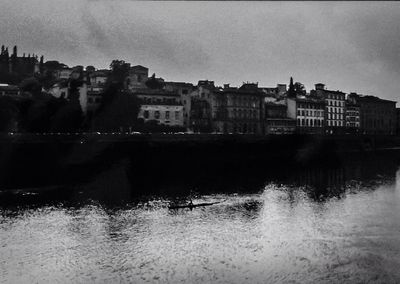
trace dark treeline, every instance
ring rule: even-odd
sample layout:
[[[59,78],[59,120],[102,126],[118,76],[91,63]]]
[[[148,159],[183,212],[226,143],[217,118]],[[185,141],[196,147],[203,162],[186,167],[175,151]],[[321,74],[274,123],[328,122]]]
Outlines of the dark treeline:
[[[78,87],[83,83],[79,80],[71,80],[69,83],[69,95],[67,98],[63,97],[57,98],[47,93],[42,91],[42,85],[37,78],[30,78],[23,80],[20,84],[20,88],[22,96],[15,98],[7,96],[0,97],[0,131],[3,132],[57,132],[74,131],[80,129],[84,119],[82,110],[79,101]]]

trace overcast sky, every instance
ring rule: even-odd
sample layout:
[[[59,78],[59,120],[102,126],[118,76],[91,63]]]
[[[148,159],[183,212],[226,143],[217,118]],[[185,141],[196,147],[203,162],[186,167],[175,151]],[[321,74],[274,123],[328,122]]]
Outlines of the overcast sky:
[[[112,0],[34,0],[0,0],[0,43],[11,47],[17,43],[19,52],[43,54],[46,60],[58,60],[68,65],[93,65],[97,68],[108,67],[112,59],[121,59],[134,64],[140,64],[150,68],[150,72],[169,80],[197,83],[201,79],[215,80],[217,84],[229,83],[239,86],[243,81],[259,82],[260,86],[274,86],[278,83],[288,83],[290,75],[297,81],[304,83],[308,91],[318,82],[325,83],[329,89],[375,95],[389,99],[398,100],[400,90],[400,2],[394,2],[180,2],[143,2]]]

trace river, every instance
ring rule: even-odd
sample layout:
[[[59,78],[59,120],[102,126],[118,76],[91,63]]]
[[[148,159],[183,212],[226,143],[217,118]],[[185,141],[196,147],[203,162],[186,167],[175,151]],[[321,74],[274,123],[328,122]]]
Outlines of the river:
[[[17,189],[11,192],[0,192],[0,283],[367,283],[400,283],[400,175],[398,158],[390,156],[357,160],[326,168],[315,166],[311,168],[288,169],[284,174],[278,175],[277,171],[235,174],[230,178],[217,174],[204,182],[196,178],[191,184],[171,178],[168,182],[149,183],[148,187],[135,193],[128,181],[121,182],[125,175],[118,168],[102,175],[103,179],[92,183],[68,188],[69,194],[59,195],[59,188],[33,189]],[[210,206],[169,210],[169,204],[187,204],[190,195],[194,204],[205,202],[221,202]]]

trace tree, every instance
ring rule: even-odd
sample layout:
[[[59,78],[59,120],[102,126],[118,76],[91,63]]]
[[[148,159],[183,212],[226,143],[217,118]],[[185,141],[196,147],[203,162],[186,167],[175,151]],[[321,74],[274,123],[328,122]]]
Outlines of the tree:
[[[40,96],[41,94],[42,88],[42,84],[35,78],[31,77],[31,78],[24,79],[20,84],[19,87],[22,92],[23,93],[27,93],[34,97]]]
[[[129,74],[130,64],[122,60],[113,60],[110,65],[111,72],[109,80],[109,84],[113,83],[117,85],[120,89],[124,87],[124,83],[126,79]]]
[[[80,104],[73,102],[62,101],[60,98],[59,104],[54,106],[57,111],[51,116],[50,131],[55,132],[74,132],[80,130],[83,120],[83,113]]]
[[[287,94],[288,97],[294,98],[296,95],[293,82],[293,78],[291,76],[290,78],[290,82]]]
[[[119,83],[114,83],[108,86],[108,87],[103,95],[102,103],[94,116],[94,119],[92,124],[94,129],[100,131],[118,131],[121,127],[125,128],[134,127],[137,123],[137,118],[140,108],[140,104],[139,100],[134,93],[121,90]]]
[[[306,95],[306,91],[304,85],[302,83],[298,82],[297,81],[294,85],[294,90],[297,95],[304,95],[302,96]]]
[[[94,66],[90,65],[88,66],[87,66],[85,70],[89,73],[95,72],[95,70],[96,70]]]
[[[70,79],[69,82],[68,93],[68,97],[65,102],[61,101],[56,113],[55,112],[52,118],[50,127],[51,131],[58,132],[72,132],[80,130],[83,122],[84,118],[83,112],[80,103],[80,93],[79,89],[82,85],[83,81],[79,79]]]
[[[16,131],[17,129],[17,124],[19,113],[18,107],[17,106],[15,102],[12,98],[7,96],[2,96],[4,97],[0,97],[0,132],[5,132]]]

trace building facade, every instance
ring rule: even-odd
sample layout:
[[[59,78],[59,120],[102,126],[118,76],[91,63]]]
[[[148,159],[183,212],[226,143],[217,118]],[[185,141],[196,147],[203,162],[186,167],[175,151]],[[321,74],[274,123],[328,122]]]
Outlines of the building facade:
[[[190,123],[191,105],[191,95],[190,95],[194,88],[193,84],[189,83],[181,82],[164,82],[164,89],[169,92],[174,92],[179,94],[181,98],[182,106],[183,104],[183,109],[184,125],[187,129],[190,128],[191,122]]]
[[[126,84],[128,89],[135,89],[146,88],[146,82],[149,78],[148,75],[149,69],[146,67],[139,65],[135,65],[137,66],[131,66],[129,69],[129,73],[128,75]]]
[[[346,133],[353,133],[355,134],[360,132],[360,106],[354,102],[348,100],[347,102],[346,100]]]
[[[296,128],[296,120],[292,118],[287,118],[287,106],[285,101],[280,101],[276,102],[271,102],[265,103],[265,134],[291,134],[295,132]]]
[[[135,92],[135,93],[141,103],[140,111],[139,112],[138,117],[145,121],[149,121],[154,120],[161,124],[169,126],[177,126],[182,127],[184,126],[183,105],[182,106],[180,95],[174,92],[170,92],[163,90],[142,89]]]
[[[319,98],[325,100],[325,133],[329,134],[340,133],[344,133],[346,125],[346,121],[345,114],[346,114],[345,107],[345,93],[338,91],[327,90],[324,84],[320,83],[315,85],[315,90],[311,90],[311,96]]]
[[[2,45],[0,55],[0,73],[10,73],[17,74],[22,77],[32,77],[36,73],[40,71],[39,61],[38,56],[34,54],[26,56],[25,54],[18,56],[17,50],[17,46],[13,46],[13,52],[9,53],[8,49]],[[43,57],[41,57],[41,61],[43,61]]]
[[[20,94],[20,90],[19,90],[18,86],[5,84],[0,84],[0,96],[10,96],[14,97],[19,95]]]
[[[374,96],[365,96],[354,93],[348,94],[348,99],[353,102],[359,105],[360,111],[360,132],[363,134],[371,134],[392,135],[396,133],[396,101],[385,100]]]
[[[302,97],[291,98],[287,98],[287,115],[288,117],[296,120],[296,127],[298,132],[303,133],[320,134],[324,133],[325,119],[325,109],[326,111],[325,101],[319,98],[302,96]]]
[[[259,134],[264,134],[264,119],[265,115],[264,104],[264,93],[260,91],[257,84],[251,83],[245,83],[239,88],[227,88],[214,92],[214,101],[212,105],[212,117],[215,131],[221,133]]]

